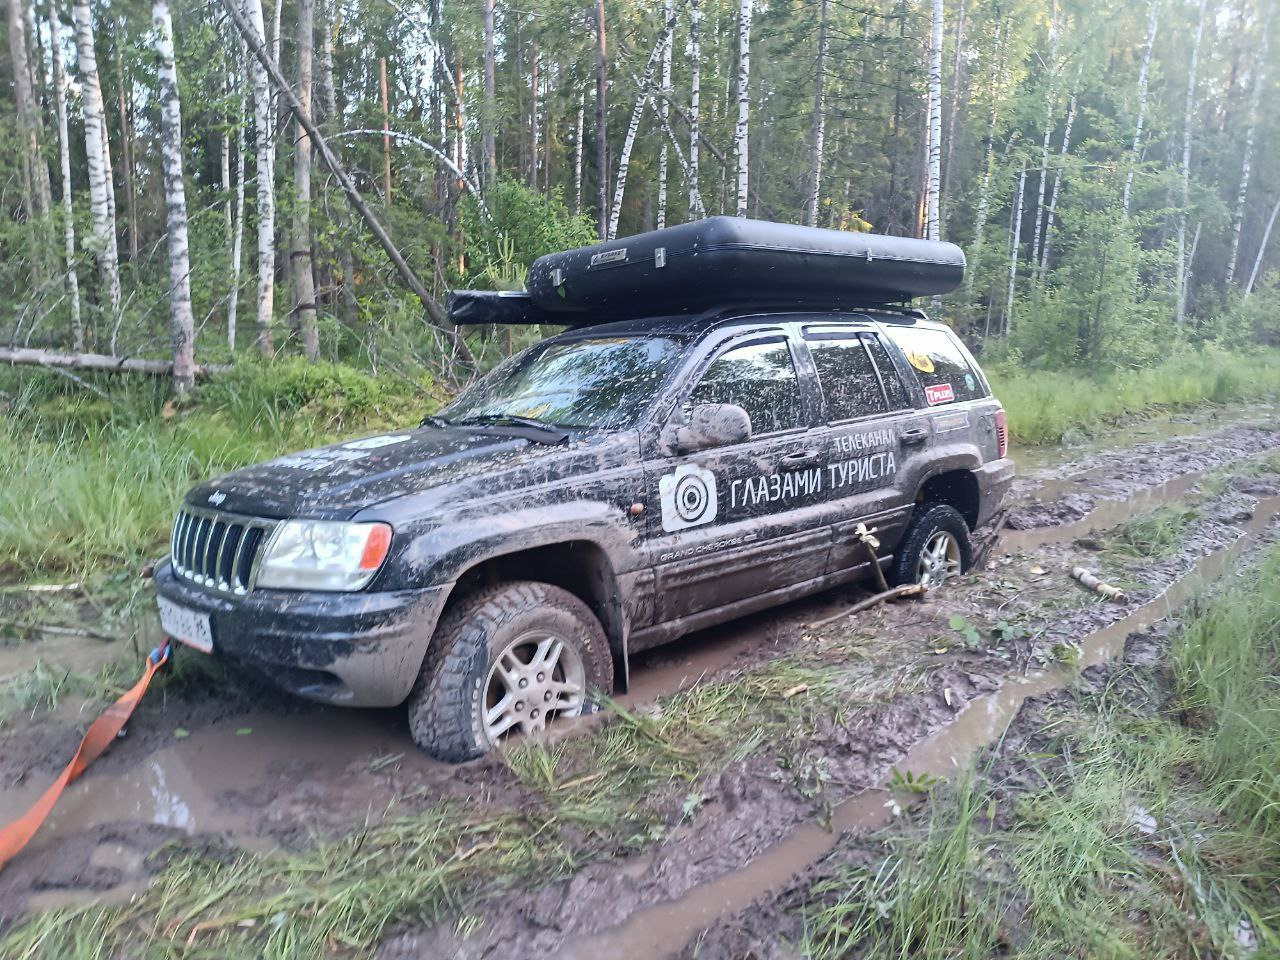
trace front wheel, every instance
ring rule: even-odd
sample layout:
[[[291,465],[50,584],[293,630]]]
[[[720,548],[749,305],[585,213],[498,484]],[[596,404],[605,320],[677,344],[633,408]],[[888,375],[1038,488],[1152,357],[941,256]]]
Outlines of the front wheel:
[[[511,582],[481,590],[461,600],[440,622],[409,701],[410,728],[416,743],[433,757],[454,763],[479,757],[508,736],[539,733],[556,717],[575,716],[587,711],[589,691],[611,692],[613,677],[612,656],[599,621],[581,600],[562,589],[543,582]]]
[[[936,589],[969,569],[972,561],[972,551],[967,522],[955,509],[945,504],[933,503],[919,506],[903,537],[893,563],[891,574],[894,585],[918,583],[929,589]]]

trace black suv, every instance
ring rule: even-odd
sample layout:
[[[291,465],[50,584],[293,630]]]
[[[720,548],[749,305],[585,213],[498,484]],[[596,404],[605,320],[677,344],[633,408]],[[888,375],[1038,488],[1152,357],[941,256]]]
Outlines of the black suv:
[[[450,761],[476,757],[509,733],[539,732],[551,718],[589,711],[591,694],[625,681],[629,655],[707,626],[870,575],[871,565],[857,528],[873,528],[889,580],[938,586],[970,563],[969,533],[995,512],[1012,481],[1004,413],[971,355],[949,329],[912,312],[750,312],[721,310],[696,315],[624,321],[586,327],[544,340],[507,361],[420,427],[294,454],[217,479],[189,492],[173,529],[171,559],[157,570],[162,623],[177,640],[248,666],[295,694],[337,704],[386,707],[407,700],[414,738],[427,752]]]

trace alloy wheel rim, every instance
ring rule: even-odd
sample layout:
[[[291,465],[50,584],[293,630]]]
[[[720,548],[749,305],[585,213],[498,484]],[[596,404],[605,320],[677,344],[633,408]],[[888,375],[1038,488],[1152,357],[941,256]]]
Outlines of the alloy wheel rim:
[[[936,531],[926,542],[922,550],[918,564],[916,582],[930,589],[938,587],[960,571],[960,550],[958,540],[947,531]]]
[[[585,671],[582,659],[575,646],[564,638],[544,631],[532,631],[515,638],[498,656],[490,670],[485,689],[482,720],[487,738],[492,743],[511,733],[535,734],[544,730],[550,720],[557,716],[575,716],[581,713],[585,702]]]

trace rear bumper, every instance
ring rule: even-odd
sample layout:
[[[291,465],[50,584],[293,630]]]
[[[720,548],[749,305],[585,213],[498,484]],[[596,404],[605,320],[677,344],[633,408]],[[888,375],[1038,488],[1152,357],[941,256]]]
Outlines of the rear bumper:
[[[433,631],[449,592],[450,584],[416,591],[333,593],[258,590],[236,598],[208,592],[176,576],[167,561],[156,570],[157,593],[175,603],[210,615],[215,654],[249,668],[276,686],[309,699],[350,706],[376,707],[397,705],[407,697],[419,673]]]
[[[976,526],[980,527],[988,522],[1000,508],[1010,489],[1014,478],[1014,464],[1011,458],[1005,457],[985,464],[973,471],[978,483],[979,493],[979,512]]]

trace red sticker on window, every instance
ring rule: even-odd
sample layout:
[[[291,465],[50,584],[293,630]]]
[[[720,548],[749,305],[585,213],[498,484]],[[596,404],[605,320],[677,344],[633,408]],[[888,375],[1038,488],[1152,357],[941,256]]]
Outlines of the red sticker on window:
[[[927,400],[930,405],[934,405],[955,400],[955,394],[952,386],[948,383],[941,384],[926,386],[925,391]]]

